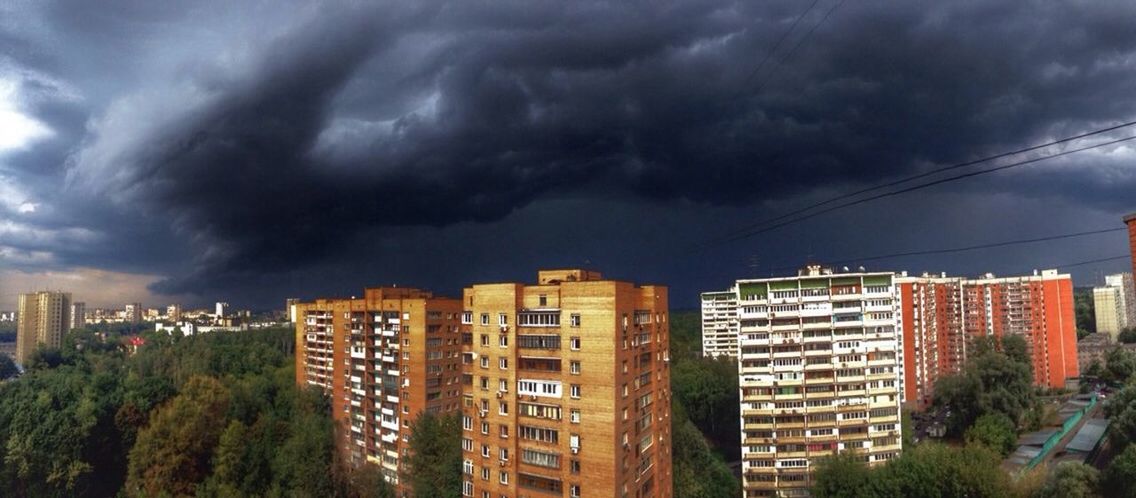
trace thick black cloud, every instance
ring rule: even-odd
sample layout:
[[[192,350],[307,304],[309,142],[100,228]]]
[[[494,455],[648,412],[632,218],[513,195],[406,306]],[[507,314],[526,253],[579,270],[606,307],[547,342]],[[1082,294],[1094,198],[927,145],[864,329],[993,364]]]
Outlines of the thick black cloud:
[[[171,277],[154,288],[163,293],[201,292],[261,281],[265,274],[333,263],[353,245],[383,240],[383,229],[498,220],[540,199],[587,196],[709,206],[771,206],[816,191],[857,185],[1131,119],[1136,115],[1136,32],[1131,29],[1136,7],[1132,2],[857,2],[844,4],[782,65],[779,53],[756,75],[753,70],[804,6],[795,2],[639,4],[598,2],[393,4],[300,12],[295,23],[265,32],[241,58],[179,50],[186,66],[149,82],[141,69],[123,89],[106,82],[93,85],[113,99],[149,91],[160,95],[90,109],[91,133],[76,140],[69,164],[73,193],[116,213],[144,211],[139,226],[171,224],[168,239],[188,242],[197,255],[188,266],[160,262]],[[1095,163],[1071,161],[1069,167],[985,183],[989,191],[1064,198],[1103,209],[1124,210],[1124,193],[1136,185],[1133,175],[1094,176]],[[128,19],[153,38],[160,27],[195,25],[193,14],[134,6]],[[101,28],[86,27],[101,56],[130,44],[106,35],[123,27],[120,19]],[[833,4],[822,2],[784,47],[792,46]],[[161,94],[164,86],[190,87],[187,93]],[[1078,188],[1057,188],[1054,179],[1075,180]],[[1109,171],[1126,168],[1123,159],[1106,164]],[[154,126],[123,126],[131,118]],[[531,225],[518,238],[545,228]],[[41,67],[67,66],[65,58]]]

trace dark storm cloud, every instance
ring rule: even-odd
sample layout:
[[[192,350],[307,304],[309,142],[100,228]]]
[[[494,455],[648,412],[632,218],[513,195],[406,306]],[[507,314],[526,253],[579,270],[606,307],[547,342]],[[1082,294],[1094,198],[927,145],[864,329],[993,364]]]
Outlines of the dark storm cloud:
[[[82,219],[79,209],[94,205],[93,213],[117,213],[171,246],[182,240],[198,254],[189,265],[157,261],[171,278],[155,286],[161,292],[181,293],[240,286],[270,273],[334,261],[350,245],[372,243],[386,228],[497,220],[540,199],[587,195],[740,207],[792,198],[812,191],[856,185],[1132,119],[1136,114],[1136,30],[1136,5],[1129,2],[849,2],[835,12],[783,65],[780,58],[833,4],[825,0],[759,73],[754,69],[805,5],[798,2],[605,3],[601,2],[395,4],[241,11],[241,15],[203,15],[224,5],[171,11],[132,1],[120,11],[100,6],[93,22],[83,4],[48,9],[47,23],[86,57],[95,57],[123,75],[118,79],[67,53],[44,58],[31,49],[22,64],[86,81],[85,115],[36,113],[43,121],[83,132],[60,140],[69,159],[50,153],[23,156],[26,165],[8,167],[27,179],[67,164],[70,196],[58,208]],[[985,188],[1028,196],[1053,195],[1108,209],[1122,209],[1118,194],[1136,186],[1128,156],[1063,163],[1067,169],[1035,169],[1024,179],[989,182]],[[111,215],[103,214],[98,231],[121,235]],[[1055,189],[1052,178],[1077,179],[1078,189]],[[84,257],[69,251],[70,263]]]

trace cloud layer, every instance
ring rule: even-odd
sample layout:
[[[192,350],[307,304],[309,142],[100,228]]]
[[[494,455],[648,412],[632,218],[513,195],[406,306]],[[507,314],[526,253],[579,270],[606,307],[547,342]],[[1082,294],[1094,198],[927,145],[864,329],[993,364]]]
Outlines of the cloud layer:
[[[308,286],[316,269],[349,268],[367,258],[389,255],[396,234],[502,220],[537,203],[586,198],[575,216],[605,217],[599,201],[710,213],[725,207],[744,223],[746,212],[773,213],[804,199],[1136,118],[1135,4],[1124,2],[1007,2],[859,2],[844,4],[818,25],[834,2],[821,2],[759,71],[755,69],[805,6],[795,2],[571,2],[237,5],[202,1],[173,8],[148,2],[18,2],[2,8],[0,78],[14,86],[20,115],[47,128],[37,143],[0,154],[0,262],[18,268],[89,266],[167,276],[151,289],[172,294],[243,292],[272,280]],[[1119,147],[951,188],[965,195],[1052,199],[1107,217],[1131,207],[1133,150]],[[548,228],[535,219],[516,227],[515,238],[533,238]],[[612,242],[620,254],[646,249],[633,240]],[[507,242],[466,238],[479,252]],[[944,217],[957,216],[966,206],[943,206]]]

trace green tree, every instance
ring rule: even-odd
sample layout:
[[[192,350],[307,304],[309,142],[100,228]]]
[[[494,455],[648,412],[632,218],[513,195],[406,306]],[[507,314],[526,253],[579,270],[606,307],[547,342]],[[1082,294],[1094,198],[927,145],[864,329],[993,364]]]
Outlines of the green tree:
[[[875,488],[880,481],[880,472],[874,473],[867,465],[854,454],[848,452],[821,459],[813,478],[812,494],[816,498],[869,498],[881,496],[881,490]]]
[[[1110,496],[1132,498],[1136,498],[1136,486],[1132,486],[1136,479],[1136,445],[1129,445],[1117,456],[1110,463],[1101,476],[1102,490]]]
[[[11,378],[18,374],[18,369],[12,359],[8,356],[4,354],[0,354],[0,381]]]
[[[1092,288],[1079,288],[1074,291],[1075,320],[1077,329],[1085,330],[1091,333],[1097,332],[1096,328],[1093,295]]]
[[[965,438],[968,443],[983,445],[1004,457],[1010,454],[1015,449],[1017,438],[1016,424],[1004,414],[995,412],[982,415],[975,422],[965,433]]]
[[[705,437],[689,419],[685,413],[681,404],[672,403],[672,481],[674,496],[685,498],[708,498],[736,496],[741,493],[740,484],[723,460],[713,452]]]
[[[423,413],[412,423],[409,444],[410,453],[406,463],[409,470],[411,488],[414,496],[437,498],[458,498],[461,494],[462,477],[461,438],[461,427],[457,415],[438,416],[430,413]]]
[[[941,378],[936,385],[934,403],[938,406],[949,408],[952,415],[947,419],[948,431],[959,436],[981,416],[990,413],[1002,413],[1017,425],[1026,419],[1025,414],[1037,411],[1037,397],[1032,385],[1032,377],[1029,366],[1004,354],[996,352],[988,352],[970,359],[961,373]]]
[[[1105,362],[1105,378],[1113,382],[1124,383],[1136,372],[1136,356],[1123,348],[1117,347],[1106,353]]]
[[[129,464],[125,491],[132,496],[156,496],[162,494],[177,496],[193,496],[199,483],[210,473],[210,460],[225,425],[217,422],[223,419],[229,403],[229,391],[218,381],[212,377],[196,376],[189,379],[178,395],[153,415],[148,426],[138,433],[137,441],[129,454]]]
[[[1032,359],[1029,353],[1029,347],[1025,338],[1019,335],[1009,335],[1002,338],[1002,351],[1011,360],[1030,366],[1032,365]]]
[[[1044,485],[1035,496],[1039,498],[1088,498],[1098,496],[1100,481],[1100,473],[1093,467],[1077,462],[1063,462],[1058,464],[1049,476]]]
[[[739,398],[738,379],[736,362],[726,359],[717,360],[708,358],[694,357],[676,362],[672,367],[671,382],[675,400],[683,406],[690,420],[707,436],[720,444],[735,444],[740,440],[739,427],[736,421]],[[740,456],[740,448],[730,447],[737,450]]]
[[[1119,343],[1127,344],[1136,343],[1136,327],[1128,327],[1121,331],[1118,335],[1117,339]]]

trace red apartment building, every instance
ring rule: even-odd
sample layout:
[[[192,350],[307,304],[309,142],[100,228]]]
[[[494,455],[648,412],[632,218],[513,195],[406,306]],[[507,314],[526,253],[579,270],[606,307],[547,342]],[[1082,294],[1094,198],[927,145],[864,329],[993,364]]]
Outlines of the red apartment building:
[[[1035,385],[1056,388],[1064,387],[1066,379],[1079,376],[1072,281],[1069,275],[1046,270],[1030,276],[997,278],[990,274],[974,279],[941,276],[904,277],[896,278],[901,303],[904,338],[904,390],[906,403],[917,408],[923,408],[931,401],[934,383],[941,377],[958,372],[966,360],[971,339],[978,337],[1000,338],[1007,335],[1019,335],[1025,337],[1032,360]]]

